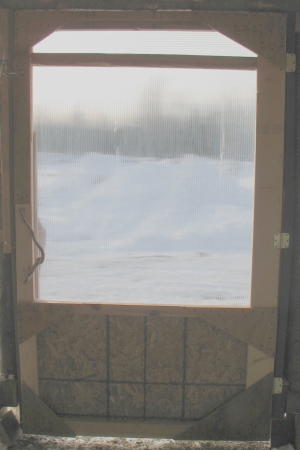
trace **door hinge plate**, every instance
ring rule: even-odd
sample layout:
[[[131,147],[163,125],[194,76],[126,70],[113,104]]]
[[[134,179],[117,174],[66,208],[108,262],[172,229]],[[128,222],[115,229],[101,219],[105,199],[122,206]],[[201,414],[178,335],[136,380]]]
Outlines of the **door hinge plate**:
[[[273,394],[280,394],[282,393],[283,379],[281,378],[274,378],[273,389]]]
[[[295,72],[296,70],[296,55],[291,53],[286,53],[286,72]]]
[[[287,233],[276,233],[274,236],[274,247],[280,249],[285,249],[289,247],[289,234]]]

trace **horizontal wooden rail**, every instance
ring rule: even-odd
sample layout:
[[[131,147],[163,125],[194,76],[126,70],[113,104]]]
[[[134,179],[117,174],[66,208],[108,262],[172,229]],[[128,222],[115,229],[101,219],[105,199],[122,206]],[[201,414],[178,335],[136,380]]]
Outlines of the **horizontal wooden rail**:
[[[134,54],[124,54],[80,53],[32,53],[31,58],[32,65],[37,66],[81,66],[104,67],[150,67],[173,68],[192,68],[213,69],[246,70],[256,70],[257,64],[257,57],[251,57],[206,56],[184,55],[156,55]]]

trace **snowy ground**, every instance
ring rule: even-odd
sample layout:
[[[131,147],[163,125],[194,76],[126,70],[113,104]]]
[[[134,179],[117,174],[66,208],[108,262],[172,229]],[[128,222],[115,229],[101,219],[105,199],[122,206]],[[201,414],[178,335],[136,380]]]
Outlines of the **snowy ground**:
[[[218,161],[192,155],[168,159],[138,158],[92,153],[77,155],[50,153],[39,153],[38,167],[39,199],[39,217],[43,226],[47,231],[46,260],[40,271],[40,300],[51,300],[141,304],[221,305],[242,306],[250,305],[250,293],[253,201],[253,163],[222,160]]]

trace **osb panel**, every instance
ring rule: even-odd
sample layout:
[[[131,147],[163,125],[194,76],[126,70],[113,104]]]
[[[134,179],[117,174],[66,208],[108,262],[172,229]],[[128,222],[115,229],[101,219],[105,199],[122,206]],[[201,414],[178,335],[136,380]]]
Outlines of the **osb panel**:
[[[187,328],[187,352],[186,379],[187,383],[201,383],[234,384],[245,384],[246,380],[247,352],[247,344],[235,339],[228,334],[197,318],[189,318]]]
[[[182,415],[182,397],[183,393],[182,386],[174,385],[148,385],[146,389],[146,418],[180,418]]]
[[[45,380],[40,380],[40,398],[57,414],[91,415],[106,416],[107,412],[107,388],[106,383],[94,382],[79,382],[67,381]]]
[[[119,418],[122,417],[138,418],[142,418],[144,414],[144,389],[143,385],[139,384],[131,384],[112,383],[110,386],[109,411],[111,417]]]
[[[185,395],[185,418],[190,419],[199,419],[210,413],[214,410],[222,405],[231,399],[243,390],[243,386],[186,386]]]
[[[147,358],[146,376],[147,382],[182,382],[183,378],[183,342],[184,320],[183,318],[169,318],[149,317],[147,327],[147,346],[146,350]]]
[[[106,318],[102,316],[68,315],[57,323],[52,324],[50,327],[38,334],[38,346],[39,378],[67,379],[73,379],[106,380]]]
[[[144,317],[119,316],[110,317],[110,381],[143,381],[144,375]]]

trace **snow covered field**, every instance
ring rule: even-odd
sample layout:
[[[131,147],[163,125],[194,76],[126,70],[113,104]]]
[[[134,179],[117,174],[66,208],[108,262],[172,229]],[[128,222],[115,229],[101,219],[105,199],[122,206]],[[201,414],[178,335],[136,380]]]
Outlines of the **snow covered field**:
[[[43,226],[47,231],[46,260],[40,271],[40,300],[142,304],[248,306],[250,301],[253,202],[253,163],[210,159],[193,155],[167,159],[138,158],[92,153],[77,155],[41,152],[38,156],[38,167],[39,217]]]

